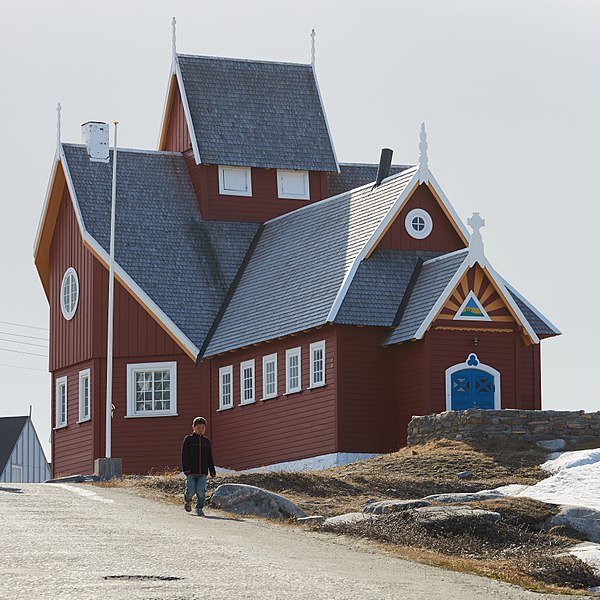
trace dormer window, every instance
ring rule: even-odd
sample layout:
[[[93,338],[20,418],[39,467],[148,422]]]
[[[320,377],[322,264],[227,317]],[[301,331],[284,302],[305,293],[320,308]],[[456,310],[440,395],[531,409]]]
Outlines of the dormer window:
[[[281,170],[277,169],[278,193],[278,197],[284,199],[298,199],[309,200],[310,198],[308,171],[299,171]]]
[[[252,196],[251,171],[250,167],[219,166],[219,193],[222,195],[247,196]]]

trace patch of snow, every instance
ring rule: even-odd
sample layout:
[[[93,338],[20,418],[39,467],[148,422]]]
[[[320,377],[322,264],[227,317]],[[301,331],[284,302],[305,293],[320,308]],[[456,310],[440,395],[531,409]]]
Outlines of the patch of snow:
[[[263,466],[246,470],[241,472],[248,473],[270,471],[284,471],[295,472],[321,470],[344,465],[354,462],[380,456],[382,454],[364,453],[352,453],[338,452],[309,458]]]
[[[54,487],[59,487],[67,490],[89,499],[109,504],[114,503],[114,500],[103,497],[93,491],[89,489],[76,487],[66,484],[56,483]]]
[[[540,466],[541,468],[549,472],[555,473],[565,469],[569,469],[582,466],[595,464],[600,462],[600,448],[596,449],[565,452],[555,452],[548,455],[548,460]]]
[[[519,484],[508,484],[510,485],[501,486],[491,491],[497,492],[503,496],[515,496],[526,489],[531,486]]]
[[[570,549],[569,553],[590,565],[595,570],[597,574],[600,574],[600,544],[589,542],[584,542]]]

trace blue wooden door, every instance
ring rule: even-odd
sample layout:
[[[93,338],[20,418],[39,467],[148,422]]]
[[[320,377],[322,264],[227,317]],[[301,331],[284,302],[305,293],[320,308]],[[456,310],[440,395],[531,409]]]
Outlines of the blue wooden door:
[[[471,408],[490,409],[494,409],[494,394],[495,388],[493,375],[478,369],[463,369],[452,374],[451,379],[451,396],[452,410],[466,410]]]

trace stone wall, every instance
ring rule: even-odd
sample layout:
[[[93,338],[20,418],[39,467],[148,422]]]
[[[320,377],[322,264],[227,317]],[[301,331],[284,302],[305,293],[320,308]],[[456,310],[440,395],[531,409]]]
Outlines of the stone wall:
[[[470,409],[465,411],[451,411],[423,416],[414,416],[408,426],[408,445],[414,445],[441,438],[474,442],[489,440],[515,439],[529,442],[562,439],[570,446],[583,442],[600,442],[600,412],[587,413],[583,411],[521,410],[508,409],[500,410],[492,410]]]

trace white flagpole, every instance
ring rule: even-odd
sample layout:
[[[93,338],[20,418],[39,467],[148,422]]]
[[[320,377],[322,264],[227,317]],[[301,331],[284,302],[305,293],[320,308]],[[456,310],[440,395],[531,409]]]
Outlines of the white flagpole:
[[[106,458],[111,458],[111,446],[112,396],[113,347],[113,327],[114,305],[114,269],[115,235],[116,195],[117,153],[117,134],[118,122],[114,121],[114,130],[113,163],[112,188],[111,217],[110,249],[109,270],[109,290],[108,313],[107,354],[107,373],[106,396]]]

